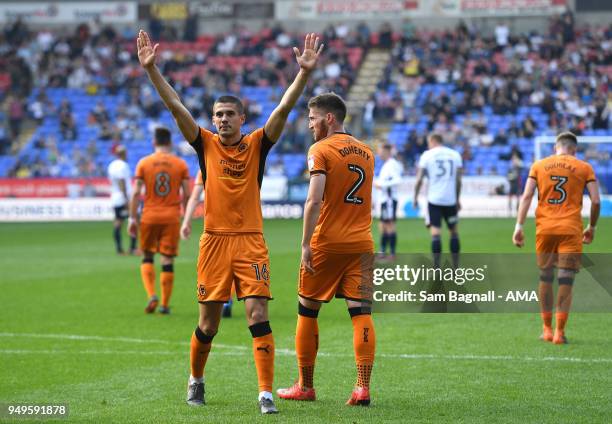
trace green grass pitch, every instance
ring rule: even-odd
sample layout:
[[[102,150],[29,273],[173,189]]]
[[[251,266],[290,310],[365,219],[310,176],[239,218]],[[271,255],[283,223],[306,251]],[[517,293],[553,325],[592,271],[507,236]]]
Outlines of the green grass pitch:
[[[314,403],[293,403],[276,399],[281,415],[260,417],[256,404],[257,387],[249,334],[242,304],[235,304],[233,318],[223,320],[207,365],[207,406],[191,409],[184,402],[189,366],[189,340],[198,320],[195,296],[195,263],[198,236],[181,243],[181,254],[175,266],[176,277],[171,316],[144,315],[145,295],[139,276],[139,258],[114,256],[111,223],[60,223],[56,224],[0,224],[0,403],[68,403],[70,411],[68,422],[218,423],[225,422],[347,422],[476,423],[509,422],[532,423],[605,423],[612,417],[612,314],[571,314],[567,331],[571,344],[563,347],[539,342],[540,322],[538,314],[375,314],[378,345],[372,385],[373,404],[369,409],[344,406],[355,379],[351,325],[344,303],[337,300],[323,307],[320,317],[320,350],[314,379],[319,400]],[[297,307],[296,286],[302,221],[266,221],[265,234],[271,255],[272,288],[275,298],[269,309],[277,347],[275,387],[290,385],[297,376],[293,342]],[[517,252],[510,242],[514,221],[507,219],[462,220],[462,247],[465,252]],[[430,239],[420,220],[399,221],[399,252],[428,252]],[[612,219],[601,219],[595,243],[587,248],[586,252],[612,252]],[[534,229],[531,220],[527,226],[527,246],[533,246]],[[0,421],[24,422],[28,420],[13,420],[0,415]],[[194,234],[202,228],[195,224]]]

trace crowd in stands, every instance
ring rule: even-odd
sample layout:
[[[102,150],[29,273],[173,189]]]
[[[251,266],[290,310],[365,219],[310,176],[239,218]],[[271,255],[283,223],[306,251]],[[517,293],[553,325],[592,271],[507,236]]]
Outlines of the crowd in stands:
[[[411,173],[416,159],[426,148],[425,136],[432,131],[441,132],[450,144],[458,147],[466,160],[475,159],[471,152],[485,146],[509,146],[517,139],[530,139],[537,134],[570,129],[580,136],[611,128],[612,27],[577,28],[570,13],[552,18],[546,32],[514,33],[506,22],[498,24],[494,31],[484,31],[471,23],[460,23],[456,28],[443,31],[420,30],[407,20],[399,32],[386,23],[374,31],[365,22],[354,25],[343,23],[328,26],[321,35],[326,45],[324,58],[288,124],[276,153],[303,154],[310,142],[304,102],[309,96],[330,90],[346,96],[364,55],[372,45],[391,50],[392,59],[375,92],[364,108],[357,134],[373,138],[381,127],[393,125],[389,140],[394,142]],[[0,35],[0,102],[3,106],[0,130],[0,155],[8,155],[21,147],[11,144],[19,139],[25,118],[58,131],[36,131],[32,137],[30,154],[17,154],[9,166],[11,176],[104,175],[105,159],[115,145],[148,140],[155,125],[168,123],[169,115],[144,75],[135,56],[135,29],[118,30],[95,21],[82,25],[70,33],[45,30],[34,31],[19,20],[5,27]],[[194,30],[185,31],[184,38],[153,20],[151,27],[152,38],[161,40],[161,59],[158,63],[200,125],[209,128],[214,98],[221,93],[234,93],[244,98],[247,112],[247,129],[261,124],[297,70],[291,47],[302,43],[302,35],[286,31],[279,22],[265,26],[255,33],[237,24],[228,33],[215,36],[194,34]],[[275,174],[286,172],[280,157],[273,157],[267,171]],[[81,148],[68,151],[62,147],[71,140]]]
[[[479,27],[462,22],[453,30],[435,32],[417,31],[408,21],[394,44],[392,65],[387,79],[380,82],[378,90],[364,114],[373,114],[374,119],[387,119],[394,122],[426,122],[425,131],[410,130],[406,132],[405,157],[411,164],[424,147],[423,136],[430,131],[442,132],[449,142],[461,145],[467,152],[473,146],[504,145],[517,138],[530,138],[539,133],[554,133],[568,129],[579,135],[593,135],[593,130],[609,130],[612,105],[612,26],[576,28],[573,15],[568,12],[551,19],[548,31],[513,34],[506,23],[499,23],[492,34],[483,32]]]

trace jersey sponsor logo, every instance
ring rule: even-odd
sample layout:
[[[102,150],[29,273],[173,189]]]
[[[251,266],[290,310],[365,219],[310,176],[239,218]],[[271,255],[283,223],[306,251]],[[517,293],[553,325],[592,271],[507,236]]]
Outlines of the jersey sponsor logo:
[[[231,162],[223,159],[218,162],[223,168],[223,174],[233,178],[239,178],[243,177],[245,172],[246,164],[242,162]]]

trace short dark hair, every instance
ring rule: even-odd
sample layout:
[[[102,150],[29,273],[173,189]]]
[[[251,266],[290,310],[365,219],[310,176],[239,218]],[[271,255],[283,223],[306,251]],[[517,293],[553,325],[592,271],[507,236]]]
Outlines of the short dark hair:
[[[346,105],[343,99],[338,95],[332,92],[328,93],[324,93],[316,96],[310,99],[308,103],[308,108],[317,108],[322,110],[326,113],[332,113],[336,119],[339,123],[343,123],[347,113]]]
[[[227,103],[234,104],[237,108],[240,115],[244,114],[244,106],[242,102],[238,97],[231,95],[223,95],[218,98],[215,101],[213,106],[219,103]]]
[[[169,129],[165,127],[156,127],[154,133],[154,143],[157,145],[162,146],[166,146],[171,144],[171,133]]]
[[[569,131],[565,131],[557,135],[556,139],[556,143],[557,143],[565,147],[576,147],[578,143],[578,141],[576,135]]]
[[[442,135],[438,133],[433,133],[429,135],[429,138],[437,142],[438,143],[442,144],[444,143]]]
[[[393,146],[392,145],[388,143],[384,143],[382,146],[382,148],[386,150],[391,151]]]

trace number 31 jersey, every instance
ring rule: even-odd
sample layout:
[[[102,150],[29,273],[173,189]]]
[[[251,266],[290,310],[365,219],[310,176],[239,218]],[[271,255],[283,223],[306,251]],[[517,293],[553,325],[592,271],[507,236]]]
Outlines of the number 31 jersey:
[[[460,154],[456,151],[445,146],[438,146],[424,152],[420,157],[418,167],[424,169],[428,178],[428,192],[427,197],[429,203],[439,206],[453,206],[457,204],[457,198],[456,194],[457,186],[457,175],[458,169],[462,167],[462,160]]]
[[[374,174],[374,155],[370,147],[346,133],[336,133],[313,144],[308,153],[308,168],[311,175],[318,174],[326,174],[326,183],[320,215],[311,242],[312,247],[322,251],[333,253],[372,253],[374,247],[371,232],[372,187]]]
[[[583,194],[587,183],[596,180],[594,172],[591,165],[571,155],[554,155],[533,163],[529,173],[529,178],[535,179],[538,191],[538,204],[536,210],[536,235],[552,234],[557,235],[573,235],[582,233],[582,220],[581,215]]]
[[[140,160],[137,166],[135,177],[144,181],[145,191],[144,206],[140,222],[156,224],[174,223],[180,221],[181,189],[183,180],[189,179],[188,167],[185,161],[170,153],[156,152]]]

